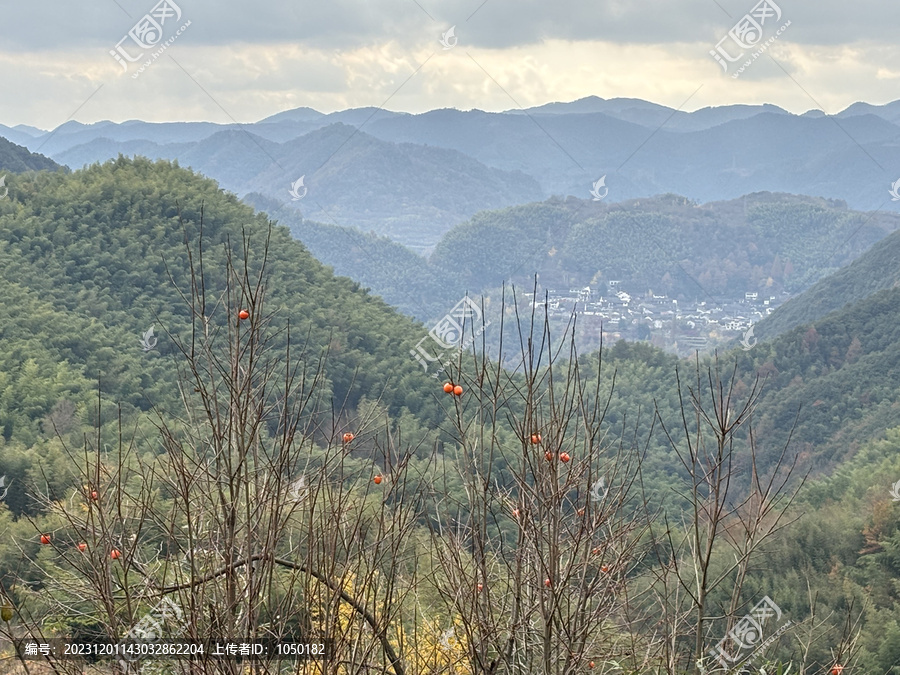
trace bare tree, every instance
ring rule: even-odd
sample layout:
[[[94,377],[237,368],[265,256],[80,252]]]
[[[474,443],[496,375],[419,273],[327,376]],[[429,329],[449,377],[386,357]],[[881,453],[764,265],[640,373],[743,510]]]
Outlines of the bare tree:
[[[628,610],[627,579],[643,558],[637,544],[645,527],[628,501],[640,461],[636,453],[604,441],[603,421],[612,392],[601,391],[599,375],[593,382],[578,360],[573,340],[565,335],[554,350],[546,316],[538,323],[532,313],[530,332],[519,331],[521,357],[516,368],[508,370],[473,354],[464,366],[461,353],[450,374],[467,392],[461,397],[453,397],[450,411],[453,452],[458,475],[443,478],[447,487],[433,505],[432,537],[435,562],[434,582],[448,611],[463,631],[462,673],[573,673],[596,667],[602,673],[616,657],[638,654],[649,646],[633,630]],[[448,482],[461,482],[465,499],[453,500]]]
[[[727,620],[721,639],[732,627],[746,601],[742,594],[747,578],[769,539],[791,522],[786,515],[804,481],[791,481],[797,460],[787,461],[790,436],[780,453],[764,472],[759,469],[756,441],[750,424],[761,393],[761,383],[757,377],[744,398],[737,397],[738,381],[736,365],[727,382],[720,376],[718,355],[703,376],[698,356],[696,364],[696,380],[685,401],[681,378],[676,374],[682,423],[677,438],[657,407],[657,420],[684,471],[686,490],[681,495],[688,508],[679,527],[671,527],[667,518],[663,532],[654,531],[658,559],[666,562],[656,572],[658,604],[666,617],[666,672],[703,672],[713,659],[704,656],[704,646],[712,636],[711,627],[714,620]],[[736,435],[741,426],[747,430],[746,442],[740,445],[745,456],[737,454]],[[687,650],[683,638],[690,636],[692,644]],[[739,484],[741,474],[749,479]],[[719,601],[714,608],[714,593]]]

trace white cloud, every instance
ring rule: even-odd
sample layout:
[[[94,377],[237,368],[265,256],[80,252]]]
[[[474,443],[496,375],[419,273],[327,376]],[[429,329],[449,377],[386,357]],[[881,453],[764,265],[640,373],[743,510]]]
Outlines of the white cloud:
[[[442,107],[495,110],[529,106],[589,96],[643,98],[675,108],[702,85],[685,109],[732,103],[773,103],[797,113],[820,104],[835,113],[858,99],[881,104],[896,99],[894,66],[900,53],[892,32],[900,6],[861,0],[851,7],[831,0],[813,4],[779,3],[792,26],[770,50],[791,77],[764,56],[736,81],[723,73],[707,52],[754,3],[743,0],[602,0],[588,3],[581,0],[469,0],[385,0],[254,4],[182,0],[179,4],[192,27],[136,81],[124,74],[107,52],[154,2],[118,0],[125,12],[112,4],[102,9],[65,2],[50,2],[51,23],[44,5],[22,2],[4,10],[4,51],[0,53],[0,87],[16,94],[0,99],[0,123],[55,127],[84,104],[74,118],[86,122],[109,119],[253,121],[291,107],[308,106],[327,112],[348,107],[379,106],[390,97],[386,108],[416,112]],[[437,39],[453,23],[460,43],[444,52]],[[102,90],[85,105],[84,101],[102,84]],[[478,63],[503,87],[493,83]],[[190,77],[167,56],[172,55]]]

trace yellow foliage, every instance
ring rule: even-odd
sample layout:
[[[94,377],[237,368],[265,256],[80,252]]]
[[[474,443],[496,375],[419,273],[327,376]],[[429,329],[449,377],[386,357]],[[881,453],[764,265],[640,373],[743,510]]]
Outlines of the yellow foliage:
[[[313,579],[313,586],[308,596],[308,609],[315,634],[327,636],[333,640],[333,647],[336,653],[336,660],[341,661],[344,657],[339,653],[357,642],[372,639],[371,633],[364,634],[363,620],[348,602],[335,598],[336,592],[321,582]],[[298,662],[298,668],[295,672],[299,675],[324,675],[326,665],[323,661],[309,660]],[[355,576],[351,572],[343,581],[342,590],[351,597],[355,598]],[[348,672],[346,666],[340,665],[337,672],[343,674]],[[335,601],[337,605],[336,612],[328,611],[329,604],[333,611]]]
[[[404,661],[406,672],[410,675],[472,675],[467,657],[468,647],[462,625],[457,616],[449,628],[439,620],[425,617],[414,629],[399,627],[390,639],[392,648]],[[365,649],[371,646],[378,659],[384,658],[381,648],[367,623],[362,618],[346,601],[339,599],[336,612],[327,610],[328,606],[335,601],[335,592],[323,584],[318,583],[309,591],[308,606],[314,632],[320,635],[327,635],[334,640],[335,660],[339,662],[348,659],[348,654],[356,645]],[[324,675],[327,667],[322,661],[298,661],[297,675]],[[355,575],[349,574],[342,583],[343,591],[360,602],[364,599],[356,595]],[[342,675],[348,672],[346,665],[339,665],[337,672]]]
[[[463,627],[457,616],[450,628],[445,628],[439,621],[426,618],[415,629],[414,640],[402,640],[406,646],[407,669],[410,673],[434,675],[440,674],[451,675],[471,675],[472,671],[467,658],[468,646]],[[395,640],[395,650],[397,645]]]

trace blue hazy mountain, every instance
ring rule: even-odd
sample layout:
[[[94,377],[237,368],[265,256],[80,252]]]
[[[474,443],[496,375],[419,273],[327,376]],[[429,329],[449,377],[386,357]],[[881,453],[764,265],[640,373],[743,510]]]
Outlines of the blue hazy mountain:
[[[387,236],[420,251],[429,251],[446,231],[480,211],[547,199],[553,196],[589,199],[592,183],[605,175],[608,204],[673,192],[699,202],[734,199],[748,193],[774,191],[841,199],[852,209],[898,211],[900,202],[891,202],[887,191],[900,174],[900,101],[884,105],[856,103],[833,117],[816,110],[796,116],[774,105],[731,105],[686,112],[638,99],[594,97],[496,113],[442,109],[413,115],[368,107],[325,113],[306,107],[283,111],[251,124],[112,122],[82,123],[71,121],[50,132],[24,126],[0,128],[0,134],[72,168],[125,155],[170,159],[205,173],[241,197],[252,192],[302,210],[304,217]],[[288,188],[302,175],[310,193],[301,202],[293,202]]]

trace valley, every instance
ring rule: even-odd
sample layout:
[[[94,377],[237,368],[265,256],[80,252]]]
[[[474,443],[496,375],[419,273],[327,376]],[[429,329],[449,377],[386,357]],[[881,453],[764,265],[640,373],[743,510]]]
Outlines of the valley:
[[[704,675],[759,667],[760,673],[893,673],[900,665],[900,398],[900,219],[886,183],[822,114],[794,114],[772,105],[729,105],[686,112],[640,100],[588,98],[503,112],[443,109],[414,114],[362,107],[325,114],[303,105],[242,126],[201,122],[66,122],[54,130],[0,125],[0,288],[5,310],[0,342],[0,673],[98,673],[147,667],[23,651],[25,642],[55,639],[93,644],[172,639],[196,648],[236,637],[277,647],[322,641],[321,660],[246,658],[256,673],[416,675],[495,673]],[[891,171],[900,116],[895,104],[854,104],[834,117]],[[252,670],[233,655],[218,661],[159,659],[160,673],[243,673]],[[736,629],[753,620],[759,631],[742,643]],[[845,161],[840,180],[820,167]]]

